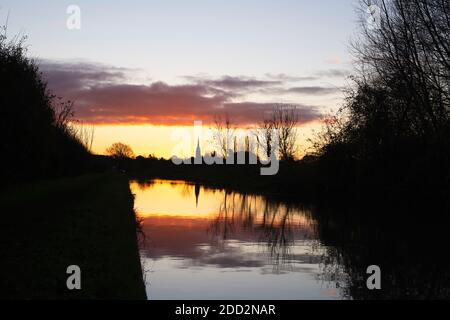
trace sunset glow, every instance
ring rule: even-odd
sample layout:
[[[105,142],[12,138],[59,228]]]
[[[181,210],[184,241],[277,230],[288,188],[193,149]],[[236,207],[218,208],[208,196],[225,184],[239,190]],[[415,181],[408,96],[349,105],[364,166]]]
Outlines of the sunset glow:
[[[94,125],[94,135],[93,152],[101,155],[105,154],[106,150],[110,145],[119,140],[131,146],[135,154],[145,156],[152,154],[157,157],[162,157],[169,160],[173,155],[182,156],[192,156],[196,147],[196,141],[194,141],[194,123],[190,126],[166,126],[144,125]],[[298,127],[298,135],[299,147],[298,156],[302,157],[311,146],[309,139],[314,137],[314,133],[319,131],[322,126],[321,121],[316,121]],[[205,124],[203,131],[203,139],[204,151],[210,151],[207,146],[211,139],[211,128]],[[188,143],[177,139],[176,132],[189,134]],[[241,134],[252,134],[251,130],[240,129]],[[177,147],[181,145],[183,152],[177,152]]]

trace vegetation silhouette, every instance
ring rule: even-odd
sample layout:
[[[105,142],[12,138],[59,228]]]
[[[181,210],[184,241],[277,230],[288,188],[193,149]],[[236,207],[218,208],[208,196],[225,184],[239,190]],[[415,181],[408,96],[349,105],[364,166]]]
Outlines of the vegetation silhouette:
[[[317,222],[317,235],[323,245],[327,247],[327,256],[322,262],[321,278],[335,282],[337,287],[341,288],[344,297],[356,300],[429,299],[450,299],[450,258],[445,254],[448,241],[448,227],[449,219],[447,213],[440,204],[430,203],[426,210],[407,210],[386,206],[382,208],[374,207],[369,204],[364,208],[351,208],[319,207],[312,210],[312,215]],[[375,264],[381,268],[381,290],[368,290],[366,282],[368,278],[367,267]]]
[[[127,159],[134,158],[135,156],[133,151],[130,146],[127,145],[122,143],[113,143],[108,149],[107,147],[106,153],[115,159]]]
[[[362,1],[364,9],[369,5],[377,5],[381,12],[381,19],[375,29],[361,16],[361,36],[352,44],[358,73],[352,77],[353,85],[347,89],[346,102],[338,114],[328,119],[325,129],[315,144],[321,168],[328,178],[324,181],[327,185],[348,187],[352,190],[385,190],[396,193],[402,190],[416,194],[427,194],[449,188],[450,175],[450,32],[448,4],[438,0],[392,1]]]
[[[86,170],[89,165],[89,155],[88,148],[79,137],[76,129],[70,125],[69,121],[73,115],[73,103],[54,96],[49,90],[39,71],[36,62],[26,56],[25,38],[15,38],[9,41],[6,36],[6,27],[0,33],[0,86],[2,90],[0,96],[0,133],[2,137],[0,144],[4,161],[0,169],[0,179],[1,183],[79,174]]]

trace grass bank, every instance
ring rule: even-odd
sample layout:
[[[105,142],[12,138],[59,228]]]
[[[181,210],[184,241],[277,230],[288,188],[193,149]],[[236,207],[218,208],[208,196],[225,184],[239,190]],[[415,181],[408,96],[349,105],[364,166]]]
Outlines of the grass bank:
[[[2,210],[0,229],[1,236],[0,251],[2,255],[0,285],[0,298],[23,299],[146,299],[136,237],[136,221],[133,209],[134,203],[126,177],[116,174],[101,174],[33,183],[9,188],[0,195],[0,203]],[[67,277],[66,270],[69,265],[78,265],[81,269],[81,290],[68,291],[66,284]]]

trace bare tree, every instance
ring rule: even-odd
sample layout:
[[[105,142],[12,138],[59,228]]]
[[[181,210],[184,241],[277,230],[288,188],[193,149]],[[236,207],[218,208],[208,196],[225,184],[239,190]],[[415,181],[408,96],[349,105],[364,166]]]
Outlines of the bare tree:
[[[254,131],[254,135],[256,139],[258,148],[262,148],[261,149],[263,153],[267,158],[271,158],[273,140],[274,130],[273,123],[271,120],[267,119],[263,121],[262,121]]]
[[[233,128],[230,118],[226,115],[224,119],[219,116],[215,118],[214,125],[212,129],[212,137],[214,146],[217,150],[217,153],[221,155],[223,158],[227,158],[229,150],[233,150],[234,146],[235,139],[235,128]]]
[[[294,105],[288,105],[278,104],[280,105],[275,105],[270,116],[261,122],[258,127],[254,132],[258,145],[262,150],[264,154],[267,158],[270,158],[273,152],[277,152],[278,156],[281,160],[291,160],[295,158],[298,149],[297,142],[297,126],[299,118],[297,107]]]
[[[353,44],[355,55],[359,61],[360,75],[357,79],[357,84],[360,88],[367,84],[383,89],[396,99],[392,103],[393,110],[385,110],[398,129],[412,135],[426,135],[431,136],[445,128],[450,117],[450,36],[450,13],[448,1],[438,0],[361,0],[363,13],[361,19],[363,32],[360,40]],[[380,21],[375,29],[367,23],[367,16],[364,10],[370,6],[376,6],[380,12]]]
[[[278,152],[280,160],[291,160],[295,158],[297,151],[297,126],[299,118],[298,113],[297,107],[295,105],[289,106],[283,105],[279,105],[274,108],[272,118],[272,125],[277,135],[278,139]]]
[[[119,159],[134,158],[134,153],[131,148],[131,147],[125,144],[121,143],[114,143],[111,147],[107,148],[106,153],[114,158]]]

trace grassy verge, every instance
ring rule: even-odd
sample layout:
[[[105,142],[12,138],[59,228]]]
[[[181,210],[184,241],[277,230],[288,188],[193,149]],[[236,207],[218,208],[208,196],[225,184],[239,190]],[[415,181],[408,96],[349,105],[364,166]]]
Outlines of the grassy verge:
[[[103,174],[40,182],[11,188],[0,195],[0,204],[2,208],[2,222],[0,226],[1,237],[0,250],[2,254],[0,285],[0,298],[26,299],[145,299],[145,290],[139,258],[136,237],[136,223],[133,207],[133,197],[128,186],[127,179],[121,175]],[[81,290],[69,291],[66,286],[67,275],[66,270],[69,265],[78,265],[81,269]]]

